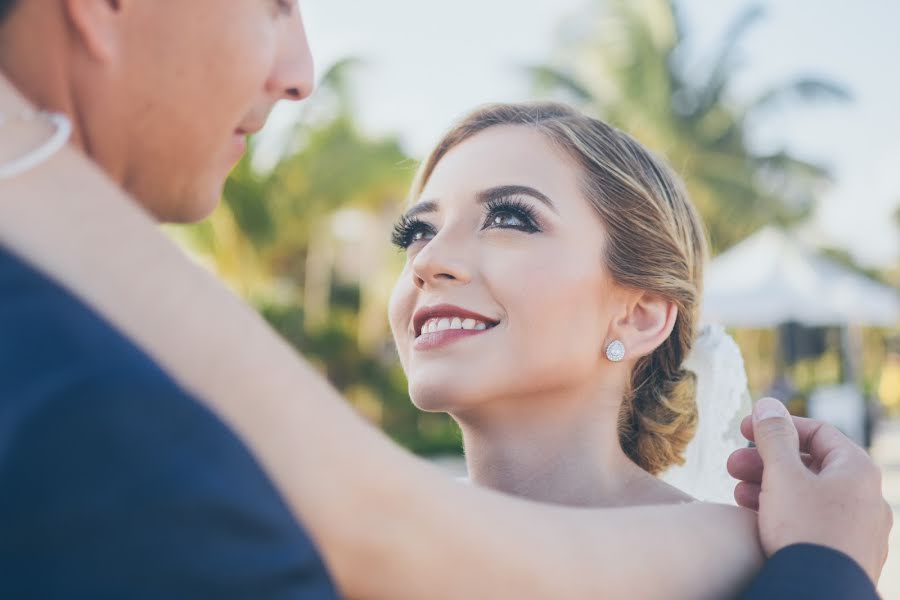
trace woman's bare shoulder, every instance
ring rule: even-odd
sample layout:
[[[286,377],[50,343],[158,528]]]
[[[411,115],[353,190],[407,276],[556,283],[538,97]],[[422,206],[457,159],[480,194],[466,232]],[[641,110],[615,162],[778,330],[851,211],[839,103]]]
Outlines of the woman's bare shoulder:
[[[631,481],[627,487],[623,499],[623,504],[632,506],[680,504],[697,502],[697,499],[668,483],[648,473],[644,472]]]
[[[691,512],[700,516],[703,521],[709,524],[708,535],[720,535],[734,539],[736,543],[759,546],[758,533],[757,514],[750,510],[731,504],[701,501],[674,486],[654,477],[644,491],[645,495],[632,505],[689,505]]]

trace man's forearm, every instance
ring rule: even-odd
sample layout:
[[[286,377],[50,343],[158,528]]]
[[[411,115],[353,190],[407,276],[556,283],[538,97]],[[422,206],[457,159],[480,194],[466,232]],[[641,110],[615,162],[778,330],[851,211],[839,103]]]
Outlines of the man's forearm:
[[[345,595],[357,597],[578,596],[639,597],[720,597],[725,590],[736,589],[757,565],[759,558],[751,517],[728,507],[683,506],[606,510],[579,510],[540,506],[455,482],[393,444],[355,414],[337,393],[247,306],[181,253],[142,211],[79,154],[71,149],[28,177],[0,184],[0,240],[74,291],[142,347],[187,388],[205,400],[246,441],[319,544]]]

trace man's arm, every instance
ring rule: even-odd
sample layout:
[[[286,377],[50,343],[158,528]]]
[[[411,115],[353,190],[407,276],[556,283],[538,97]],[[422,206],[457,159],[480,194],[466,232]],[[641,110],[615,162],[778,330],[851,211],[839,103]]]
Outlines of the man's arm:
[[[864,570],[847,555],[827,547],[809,544],[794,544],[786,547],[774,553],[751,585],[741,597],[742,600],[825,600],[829,599],[878,600],[878,595],[872,582]]]
[[[270,483],[245,449],[212,414],[172,386],[110,375],[61,389],[17,425],[12,436],[4,442],[0,464],[0,596],[6,598],[33,597],[210,598],[327,598],[336,597],[321,560]]]
[[[250,447],[320,547],[342,591],[348,596],[373,598],[544,597],[721,597],[743,587],[761,563],[753,513],[734,508],[702,505],[605,510],[578,510],[543,506],[457,483],[395,445],[356,415],[328,383],[255,313],[165,238],[145,214],[81,155],[69,150],[23,178],[0,183],[0,198],[16,198],[15,202],[0,202],[0,240],[77,294],[145,350],[194,395],[204,400]]]
[[[333,388],[254,312],[165,238],[147,215],[81,154],[69,148],[35,171],[0,184],[0,241],[75,293],[143,348],[187,389],[203,400],[242,437],[313,535],[344,594],[369,598],[549,597],[722,597],[742,588],[761,561],[753,513],[722,506],[680,506],[606,510],[582,510],[547,507],[457,483],[400,448],[359,418]],[[22,100],[0,89],[0,108],[12,109]],[[0,137],[0,150],[15,156],[16,147]]]

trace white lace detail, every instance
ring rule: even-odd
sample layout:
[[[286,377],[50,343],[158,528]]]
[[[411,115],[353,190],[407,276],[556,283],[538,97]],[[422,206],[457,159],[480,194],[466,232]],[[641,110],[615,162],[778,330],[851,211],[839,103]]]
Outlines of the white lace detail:
[[[695,436],[686,449],[684,465],[671,467],[659,477],[701,501],[734,504],[733,491],[737,481],[726,472],[726,461],[731,452],[748,444],[739,431],[741,419],[750,412],[752,404],[741,352],[734,340],[719,325],[708,325],[703,327],[691,353],[683,366],[697,375],[697,397],[699,421]]]

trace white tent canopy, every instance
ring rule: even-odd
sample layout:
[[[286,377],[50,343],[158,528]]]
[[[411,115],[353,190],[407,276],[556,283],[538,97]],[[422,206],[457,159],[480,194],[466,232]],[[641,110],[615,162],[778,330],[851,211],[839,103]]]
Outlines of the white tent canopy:
[[[900,297],[895,290],[862,275],[822,255],[774,227],[766,227],[719,256],[709,265],[705,283],[703,320],[733,327],[769,327],[791,321],[810,326],[847,325],[894,326],[900,319]]]

